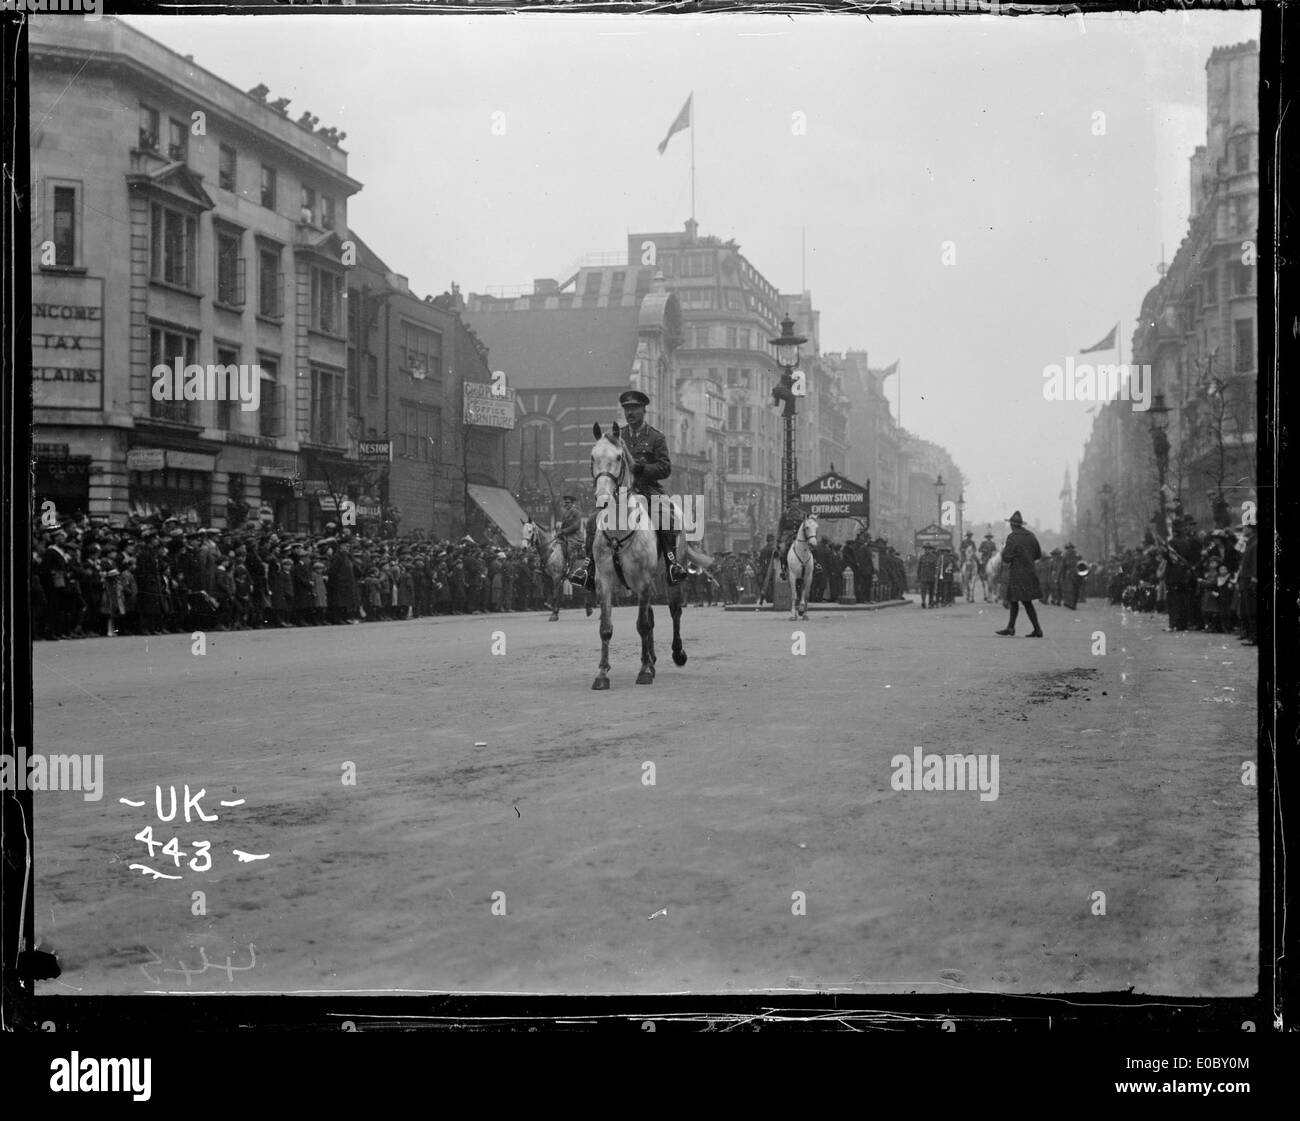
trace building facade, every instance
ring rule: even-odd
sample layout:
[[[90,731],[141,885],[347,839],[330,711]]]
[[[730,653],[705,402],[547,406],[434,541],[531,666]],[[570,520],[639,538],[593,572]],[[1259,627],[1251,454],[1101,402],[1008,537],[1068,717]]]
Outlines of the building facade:
[[[1201,525],[1240,523],[1244,503],[1256,500],[1256,465],[1258,354],[1256,242],[1259,207],[1258,160],[1258,115],[1259,49],[1254,41],[1215,49],[1207,62],[1207,142],[1190,156],[1190,216],[1188,233],[1144,300],[1132,341],[1133,362],[1152,366],[1153,390],[1170,410],[1163,439],[1152,431],[1158,413],[1136,414],[1127,403],[1111,402],[1100,409],[1078,470],[1077,518],[1097,547],[1110,551],[1139,543],[1158,522],[1162,505],[1156,449],[1167,439],[1164,511],[1192,514]]]
[[[310,519],[306,499],[292,486],[295,475],[333,470],[341,479],[356,467],[343,409],[347,343],[344,307],[347,201],[362,185],[348,175],[342,136],[309,115],[291,120],[285,98],[268,104],[265,86],[246,94],[126,25],[107,18],[98,21],[42,20],[29,25],[32,183],[32,324],[36,497],[61,511],[111,517],[165,513],[216,527],[257,514],[293,527]],[[217,368],[217,377],[155,379],[159,366]],[[239,400],[225,372],[242,367]]]

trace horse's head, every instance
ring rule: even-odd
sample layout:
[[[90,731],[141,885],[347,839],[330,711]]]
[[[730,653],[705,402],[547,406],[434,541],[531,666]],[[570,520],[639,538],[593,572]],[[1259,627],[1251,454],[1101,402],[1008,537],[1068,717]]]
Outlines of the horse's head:
[[[612,503],[619,488],[625,485],[628,467],[628,454],[623,444],[618,424],[614,423],[610,434],[603,433],[599,423],[594,423],[593,432],[596,441],[591,453],[591,472],[595,487],[596,508],[602,508]]]
[[[523,528],[522,532],[523,548],[534,547],[537,539],[537,531],[539,527],[531,519],[531,517],[522,518]]]
[[[800,536],[810,544],[814,546],[818,544],[818,521],[815,515],[810,514],[804,520],[801,526]]]

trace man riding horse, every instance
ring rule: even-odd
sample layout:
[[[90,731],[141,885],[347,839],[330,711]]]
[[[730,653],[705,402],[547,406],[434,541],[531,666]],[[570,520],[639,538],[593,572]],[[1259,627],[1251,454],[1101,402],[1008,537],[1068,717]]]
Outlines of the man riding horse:
[[[564,559],[564,568],[566,572],[579,564],[585,568],[586,559],[583,549],[584,545],[581,516],[576,506],[576,499],[574,495],[566,494],[562,496],[563,508],[560,521],[556,530],[556,538],[560,543]]]
[[[627,390],[618,399],[624,410],[628,427],[623,430],[623,441],[633,458],[630,493],[644,496],[648,505],[651,496],[663,494],[659,481],[671,475],[671,464],[666,439],[662,433],[645,423],[645,410],[650,400],[646,394],[636,390]],[[668,584],[674,586],[687,576],[685,569],[678,563],[675,552],[678,529],[659,526],[657,530],[660,550],[665,559]],[[593,546],[597,519],[594,514],[587,520],[586,533],[587,563],[572,571],[569,578],[573,585],[595,591],[595,563]]]
[[[781,535],[778,547],[778,553],[781,569],[780,578],[782,582],[788,582],[788,554],[805,516],[801,507],[798,503],[791,503],[782,514],[778,527]]]

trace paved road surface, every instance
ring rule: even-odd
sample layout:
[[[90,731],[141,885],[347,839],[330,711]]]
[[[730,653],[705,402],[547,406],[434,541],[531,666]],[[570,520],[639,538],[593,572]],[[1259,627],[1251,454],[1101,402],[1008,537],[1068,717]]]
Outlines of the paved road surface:
[[[812,616],[801,656],[786,618],[688,609],[686,668],[673,667],[661,640],[658,683],[636,688],[634,613],[616,611],[611,692],[593,693],[597,621],[571,612],[554,625],[541,613],[213,635],[199,657],[187,637],[101,639],[36,646],[36,752],[102,752],[107,779],[100,802],[69,791],[36,794],[38,934],[60,955],[65,974],[41,992],[408,990],[662,992],[838,987],[854,991],[1114,991],[1187,995],[1250,994],[1256,978],[1258,855],[1255,789],[1241,783],[1242,762],[1254,759],[1256,653],[1229,637],[1163,633],[1161,620],[1090,602],[1075,614],[1044,607],[1045,641],[994,637],[1006,616],[981,604]],[[998,793],[894,790],[892,758],[924,752],[998,755]],[[217,822],[157,821],[153,787],[188,784]],[[184,859],[147,851],[134,834],[149,824],[160,842],[179,836]],[[135,862],[183,879],[158,881],[128,867]],[[200,839],[212,843],[209,871],[195,853]],[[493,631],[504,632],[505,654],[493,655]],[[270,857],[240,863],[231,850]]]

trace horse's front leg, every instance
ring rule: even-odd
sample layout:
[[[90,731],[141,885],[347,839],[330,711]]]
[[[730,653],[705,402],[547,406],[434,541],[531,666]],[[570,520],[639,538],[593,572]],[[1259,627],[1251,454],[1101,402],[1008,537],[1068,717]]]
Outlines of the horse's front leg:
[[[682,612],[682,598],[679,588],[670,588],[668,592],[668,603],[673,627],[672,650],[672,658],[675,665],[682,666],[687,662],[687,654],[685,653],[680,633],[680,623]]]
[[[602,644],[598,673],[592,685],[593,690],[609,690],[608,672],[610,668],[609,655],[609,643],[613,633],[612,618],[612,589],[598,580],[598,592],[601,603],[601,613],[599,627],[599,633]]]
[[[790,589],[791,599],[790,621],[796,621],[798,617],[798,608],[799,594],[798,579],[795,566],[792,563],[788,568],[788,581]]]
[[[636,680],[637,685],[651,684],[654,682],[653,612],[650,603],[650,589],[645,589],[639,594],[637,628],[641,637],[642,649],[642,664]]]

